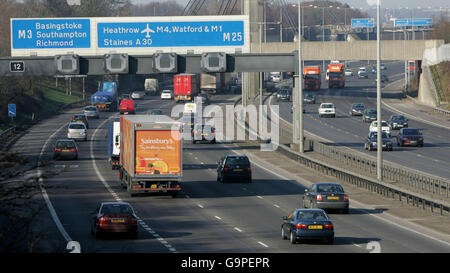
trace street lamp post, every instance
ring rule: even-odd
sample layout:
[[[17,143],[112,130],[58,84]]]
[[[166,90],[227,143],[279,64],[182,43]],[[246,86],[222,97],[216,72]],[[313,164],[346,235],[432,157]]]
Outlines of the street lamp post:
[[[380,39],[380,0],[377,0],[376,9],[377,7],[377,179],[382,182],[383,176],[382,172],[383,168],[382,163],[382,127],[381,120],[382,122],[381,115],[381,98],[380,63],[381,54]]]

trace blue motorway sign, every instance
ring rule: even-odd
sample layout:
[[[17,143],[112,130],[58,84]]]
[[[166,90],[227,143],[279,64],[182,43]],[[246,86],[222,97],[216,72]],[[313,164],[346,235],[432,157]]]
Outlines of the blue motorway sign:
[[[98,48],[128,48],[132,47],[136,48],[151,47],[182,47],[205,46],[244,46],[244,20],[237,21],[214,21],[152,22],[101,22],[97,23]]]
[[[408,19],[395,19],[394,22],[394,26],[397,27],[417,26],[431,26],[432,24],[432,19],[430,18],[412,18]]]
[[[355,19],[352,19],[351,24],[352,24],[352,28],[371,28],[375,27],[374,18],[359,18]]]
[[[63,18],[59,19],[11,19],[12,49],[43,49],[66,48],[90,48],[91,46],[90,19]]]
[[[11,117],[16,117],[16,105],[14,104],[8,104],[8,116]]]

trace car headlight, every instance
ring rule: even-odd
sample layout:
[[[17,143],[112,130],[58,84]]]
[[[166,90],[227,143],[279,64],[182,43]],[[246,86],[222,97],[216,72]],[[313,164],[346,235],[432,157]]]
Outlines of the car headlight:
[[[377,145],[377,142],[371,142],[372,147],[373,146]]]

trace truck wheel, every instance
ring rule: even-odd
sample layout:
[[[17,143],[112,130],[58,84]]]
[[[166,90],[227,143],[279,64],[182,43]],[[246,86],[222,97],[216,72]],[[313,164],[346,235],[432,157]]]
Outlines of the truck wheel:
[[[177,191],[175,191],[171,193],[172,198],[176,198],[177,197],[179,192]]]

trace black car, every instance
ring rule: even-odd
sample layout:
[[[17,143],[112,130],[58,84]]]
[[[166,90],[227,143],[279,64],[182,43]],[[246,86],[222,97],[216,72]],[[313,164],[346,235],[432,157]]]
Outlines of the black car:
[[[352,116],[362,116],[365,110],[365,105],[362,103],[353,103],[351,107],[351,109],[349,113]]]
[[[401,128],[397,136],[397,145],[400,146],[404,146],[408,145],[415,146],[423,147],[424,145],[424,138],[422,134],[419,129],[415,128]]]
[[[302,206],[305,208],[335,209],[340,210],[344,213],[347,214],[349,210],[349,202],[348,195],[344,191],[343,187],[337,183],[324,182],[320,182],[312,185],[310,189],[306,189],[302,201]]]
[[[367,150],[371,151],[373,150],[377,150],[377,132],[370,132],[367,137],[365,141],[364,148]],[[382,133],[382,150],[391,151],[393,150],[393,144],[391,139],[387,133],[383,132]]]
[[[404,128],[407,128],[408,126],[408,120],[402,115],[391,115],[390,119],[388,121],[389,127],[393,130]]]
[[[84,123],[87,129],[89,128],[89,126],[87,118],[85,114],[74,114],[72,117],[71,123],[72,122],[78,122],[76,123],[80,122]]]
[[[291,101],[291,91],[288,89],[282,89],[278,91],[277,96],[277,101]]]
[[[366,109],[363,114],[362,117],[362,121],[365,122],[371,122],[377,120],[377,110],[375,109]]]
[[[294,244],[303,239],[324,239],[329,244],[334,244],[334,226],[326,212],[321,209],[296,209],[287,216],[282,217],[283,222],[281,226],[281,238],[285,240],[289,239],[291,244]]]
[[[204,124],[196,124],[193,129],[192,132],[192,143],[194,144],[198,141],[208,141],[208,142],[213,144],[216,142],[215,133],[215,129],[213,126]]]
[[[68,158],[77,160],[78,158],[78,148],[75,141],[71,139],[60,139],[56,141],[56,142],[53,146],[54,150],[53,151],[53,159],[59,159]]]
[[[304,97],[303,102],[309,104],[315,104],[316,100],[315,101],[315,96],[311,94],[306,94]]]
[[[252,176],[251,165],[249,160],[247,156],[243,155],[228,155],[223,157],[218,161],[217,172],[217,181],[224,182],[231,180],[235,180],[250,183],[252,182]]]

